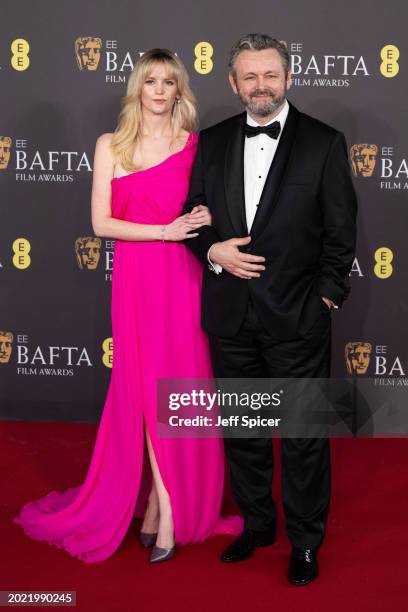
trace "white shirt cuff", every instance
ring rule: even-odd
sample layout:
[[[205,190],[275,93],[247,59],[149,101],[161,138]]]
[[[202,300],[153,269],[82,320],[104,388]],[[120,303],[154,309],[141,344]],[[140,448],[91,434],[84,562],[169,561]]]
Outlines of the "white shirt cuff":
[[[209,269],[215,273],[215,274],[219,274],[221,273],[223,269],[221,265],[211,261],[210,256],[210,252],[213,245],[209,248],[209,249],[207,253],[207,259],[209,266],[208,264]]]

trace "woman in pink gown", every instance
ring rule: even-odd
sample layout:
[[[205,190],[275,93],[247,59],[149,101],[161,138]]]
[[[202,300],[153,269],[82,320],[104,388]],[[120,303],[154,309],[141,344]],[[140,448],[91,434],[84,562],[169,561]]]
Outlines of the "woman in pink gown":
[[[115,238],[112,292],[113,365],[110,383],[91,461],[83,485],[60,492],[53,491],[43,498],[27,503],[15,519],[32,539],[47,541],[86,562],[106,560],[119,547],[134,516],[143,516],[144,545],[154,546],[151,561],[166,560],[174,554],[174,545],[198,542],[218,533],[238,534],[243,526],[240,517],[220,517],[224,478],[223,440],[216,438],[162,438],[157,435],[156,390],[157,378],[210,378],[212,373],[206,336],[200,326],[201,265],[181,241],[210,219],[207,207],[198,206],[191,215],[179,216],[188,191],[189,179],[197,145],[197,134],[191,131],[196,122],[195,105],[184,66],[176,56],[167,50],[153,50],[144,54],[132,72],[119,124],[115,134],[104,134],[98,140],[95,153],[92,215],[95,234]]]

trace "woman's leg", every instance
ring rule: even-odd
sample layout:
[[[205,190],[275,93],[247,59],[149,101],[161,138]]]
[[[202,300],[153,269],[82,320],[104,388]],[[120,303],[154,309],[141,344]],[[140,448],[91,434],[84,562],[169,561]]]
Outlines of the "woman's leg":
[[[150,534],[153,533],[157,533],[158,529],[160,512],[159,514],[159,500],[156,485],[153,478],[151,490],[149,495],[146,509],[143,522],[141,529],[141,532]]]
[[[174,544],[174,529],[170,499],[168,494],[164,486],[159,470],[149,434],[146,427],[146,438],[148,450],[153,476],[153,483],[157,494],[159,511],[158,534],[156,541],[156,546],[163,548],[171,548]]]

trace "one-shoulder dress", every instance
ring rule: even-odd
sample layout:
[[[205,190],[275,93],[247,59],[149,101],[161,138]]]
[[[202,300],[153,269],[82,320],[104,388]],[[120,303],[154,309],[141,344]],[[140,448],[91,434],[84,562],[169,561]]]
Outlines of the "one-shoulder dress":
[[[36,540],[45,540],[86,562],[102,561],[114,553],[124,538],[133,517],[143,515],[151,476],[145,444],[144,422],[149,432],[160,472],[171,502],[176,544],[184,544],[202,541],[213,535],[224,533],[237,534],[243,526],[239,516],[220,517],[224,484],[224,457],[222,440],[218,438],[162,438],[157,435],[157,378],[210,378],[212,374],[207,338],[200,325],[200,304],[202,265],[182,242],[140,241],[115,240],[112,282],[112,313],[113,363],[110,382],[89,467],[83,484],[60,492],[53,491],[43,498],[26,503],[14,520],[22,526],[27,535]],[[153,167],[112,179],[112,217],[141,224],[168,224],[180,215],[187,194],[192,166],[197,148],[198,134],[190,133],[184,148]]]

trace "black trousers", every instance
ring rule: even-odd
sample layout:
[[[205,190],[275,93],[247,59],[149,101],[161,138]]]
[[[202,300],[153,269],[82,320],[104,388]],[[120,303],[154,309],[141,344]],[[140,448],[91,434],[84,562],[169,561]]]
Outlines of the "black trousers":
[[[306,336],[288,341],[279,341],[272,339],[261,323],[256,313],[253,303],[249,300],[247,314],[239,331],[232,339],[210,335],[210,347],[215,378],[233,378],[246,377],[251,378],[330,377],[331,312],[322,300],[320,316]],[[301,439],[297,438],[283,438],[281,443],[282,461],[282,494],[287,534],[293,546],[302,547],[319,547],[323,541],[330,500],[330,447],[328,438]],[[260,530],[276,530],[276,509],[271,490],[274,466],[272,440],[267,438],[224,438],[226,455],[230,466],[232,492],[244,516],[246,529]]]

